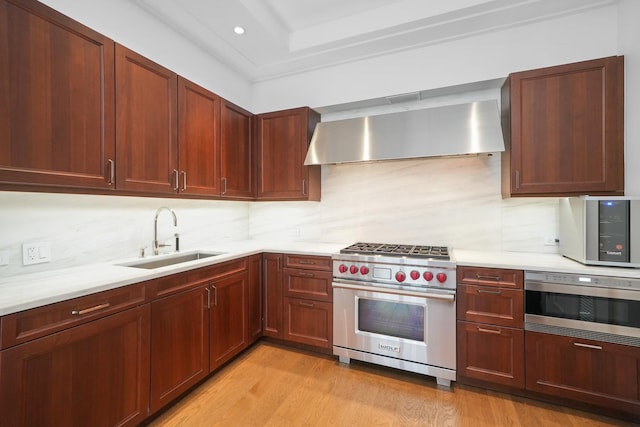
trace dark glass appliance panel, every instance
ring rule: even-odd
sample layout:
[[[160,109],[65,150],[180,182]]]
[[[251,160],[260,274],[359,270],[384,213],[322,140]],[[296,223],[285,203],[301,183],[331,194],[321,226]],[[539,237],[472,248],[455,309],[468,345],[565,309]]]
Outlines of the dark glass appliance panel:
[[[358,310],[357,317],[358,323],[356,327],[359,331],[369,332],[387,336],[408,339],[423,342],[425,342],[425,306],[359,298],[358,301]]]
[[[599,246],[599,261],[629,262],[630,258],[629,245],[629,213],[630,205],[628,200],[600,200],[598,203],[599,225],[599,232],[598,236]]]
[[[578,320],[604,324],[640,328],[640,301],[618,299],[571,294],[526,290],[525,299],[525,313],[551,317]]]

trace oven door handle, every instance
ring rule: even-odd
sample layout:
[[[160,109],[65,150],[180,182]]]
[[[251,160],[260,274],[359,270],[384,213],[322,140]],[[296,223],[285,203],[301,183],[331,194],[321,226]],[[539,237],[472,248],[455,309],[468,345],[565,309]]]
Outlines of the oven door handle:
[[[371,292],[389,293],[390,294],[397,295],[421,297],[428,299],[436,299],[451,302],[455,301],[455,291],[448,293],[420,292],[410,291],[398,289],[372,288],[371,287],[353,284],[339,283],[333,282],[333,288],[338,288]]]

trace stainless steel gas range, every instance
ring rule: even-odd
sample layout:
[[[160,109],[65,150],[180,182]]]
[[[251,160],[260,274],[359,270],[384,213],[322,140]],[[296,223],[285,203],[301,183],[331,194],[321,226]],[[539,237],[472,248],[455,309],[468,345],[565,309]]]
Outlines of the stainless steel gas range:
[[[436,377],[438,385],[449,386],[456,378],[456,266],[450,248],[438,246],[423,246],[369,243],[356,243],[333,255],[333,283],[334,305],[333,352],[342,363],[350,363],[350,358]]]

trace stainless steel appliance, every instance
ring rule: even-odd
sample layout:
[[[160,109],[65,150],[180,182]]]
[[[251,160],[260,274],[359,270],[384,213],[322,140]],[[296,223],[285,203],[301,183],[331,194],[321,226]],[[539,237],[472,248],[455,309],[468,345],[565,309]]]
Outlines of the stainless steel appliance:
[[[559,232],[559,245],[560,253],[565,256],[587,265],[600,265],[630,267],[640,268],[640,198],[624,197],[599,197],[583,196],[560,199],[559,212],[560,223]]]
[[[496,100],[486,100],[467,103],[404,111],[317,123],[305,160],[305,165],[330,164],[352,162],[363,162],[413,158],[471,155],[500,152],[505,150],[500,118],[500,110]]]
[[[640,347],[640,279],[531,271],[525,271],[525,329],[540,332],[615,343]]]
[[[333,284],[334,306],[333,352],[344,363],[349,363],[350,358],[437,377],[437,384],[449,387],[456,378],[456,266],[448,247],[361,243],[356,243],[333,255]]]

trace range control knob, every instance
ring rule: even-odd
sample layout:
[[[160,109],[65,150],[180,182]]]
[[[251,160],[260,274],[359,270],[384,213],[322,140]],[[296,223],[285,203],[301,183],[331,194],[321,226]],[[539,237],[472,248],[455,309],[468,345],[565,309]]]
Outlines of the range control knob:
[[[441,283],[444,283],[447,279],[447,275],[444,273],[438,273],[436,276],[437,280]]]
[[[423,278],[427,281],[431,281],[433,278],[433,273],[429,271],[427,271],[423,273]]]
[[[406,276],[404,272],[402,271],[398,271],[395,275],[395,277],[396,281],[400,282],[404,282],[404,281],[406,278]]]
[[[367,275],[369,272],[369,267],[365,266],[361,266],[360,269],[360,273],[363,275]]]
[[[340,264],[338,269],[340,273],[346,273],[348,269],[349,268],[345,265],[343,264]]]
[[[349,272],[352,274],[358,274],[356,273],[360,270],[359,269],[357,266],[353,265],[351,265],[349,269]]]
[[[414,280],[418,280],[420,277],[420,273],[418,271],[412,270],[410,273],[410,277]]]

